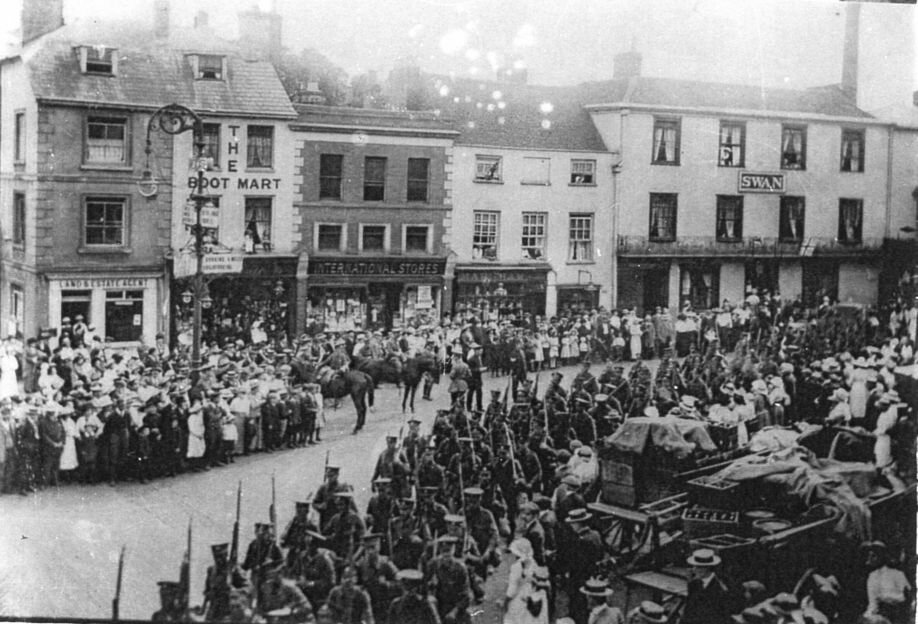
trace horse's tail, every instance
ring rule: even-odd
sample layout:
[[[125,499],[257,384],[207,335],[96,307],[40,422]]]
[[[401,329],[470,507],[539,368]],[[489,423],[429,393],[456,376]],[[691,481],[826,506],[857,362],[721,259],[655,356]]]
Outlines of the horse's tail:
[[[366,375],[367,382],[367,401],[370,408],[374,407],[375,393],[375,384],[371,376]]]

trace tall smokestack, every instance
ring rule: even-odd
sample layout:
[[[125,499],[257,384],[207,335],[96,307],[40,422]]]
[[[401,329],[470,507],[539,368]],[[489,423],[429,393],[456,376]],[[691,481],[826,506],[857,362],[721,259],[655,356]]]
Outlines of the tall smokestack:
[[[63,0],[24,0],[21,16],[21,25],[22,43],[25,44],[64,25],[63,14]]]
[[[845,31],[841,87],[842,92],[856,102],[857,99],[858,81],[859,48],[860,2],[846,2],[842,4],[846,7],[845,24]]]

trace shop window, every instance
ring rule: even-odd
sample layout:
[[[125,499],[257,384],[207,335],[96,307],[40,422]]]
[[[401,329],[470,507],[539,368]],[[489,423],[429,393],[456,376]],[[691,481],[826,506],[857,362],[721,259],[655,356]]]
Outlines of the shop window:
[[[91,298],[92,292],[89,290],[61,290],[61,298],[60,319],[67,317],[73,320],[78,316],[82,316],[87,322],[91,324]]]
[[[846,172],[864,172],[865,133],[864,130],[843,129],[841,140],[841,171]]]
[[[404,231],[404,246],[406,252],[419,252],[426,253],[430,252],[430,227],[425,225],[406,225]]]
[[[498,182],[502,181],[502,159],[498,156],[494,156],[476,155],[476,164],[475,181],[480,182]]]
[[[745,283],[747,288],[754,288],[760,295],[766,291],[773,293],[778,291],[779,287],[779,261],[772,259],[767,260],[757,259],[759,260],[746,261],[744,266],[745,278]]]
[[[126,244],[126,224],[127,202],[126,198],[106,197],[89,197],[85,199],[84,244],[88,246],[122,246]]]
[[[546,233],[547,213],[539,212],[526,212],[522,214],[522,235],[521,246],[523,259],[536,260],[543,259],[545,254]]]
[[[430,160],[425,158],[408,158],[407,186],[407,201],[428,202],[429,170]]]
[[[18,164],[24,163],[25,159],[25,134],[26,130],[25,123],[26,118],[24,112],[15,112],[14,139],[14,162]]]
[[[388,243],[388,227],[384,225],[360,225],[360,247],[361,251],[387,251],[389,246]]]
[[[527,157],[523,157],[523,174],[521,180],[521,184],[546,185],[550,184],[550,158]]]
[[[14,192],[12,223],[12,241],[14,245],[20,246],[24,246],[25,242],[26,222],[26,197],[24,193]]]
[[[124,117],[106,116],[88,116],[87,120],[84,159],[85,163],[115,165],[129,165],[128,133],[128,119]]]
[[[718,165],[722,167],[744,167],[745,124],[741,122],[728,121],[722,121],[720,125]]]
[[[260,247],[266,251],[271,251],[272,231],[272,207],[273,199],[269,197],[245,197],[245,235],[247,249],[250,240],[253,250]]]
[[[806,166],[806,127],[783,125],[782,129],[781,152],[781,169],[804,170]]]
[[[495,212],[474,211],[473,248],[473,259],[483,259],[496,260],[498,255],[499,213]]]
[[[593,260],[593,215],[571,215],[569,223],[569,261],[574,262],[588,262]]]
[[[316,246],[319,251],[343,251],[343,226],[338,224],[317,224]]]
[[[782,242],[799,242],[803,240],[804,233],[805,213],[805,201],[804,197],[782,196],[780,199],[780,210],[779,237]]]
[[[384,201],[385,195],[386,158],[382,157],[365,157],[363,197],[364,201]]]
[[[341,188],[343,164],[343,156],[335,154],[320,154],[319,195],[319,199],[341,199]]]
[[[113,75],[117,73],[117,59],[116,49],[107,47],[103,45],[96,46],[79,46],[79,55],[81,72],[85,74],[92,74]]]
[[[743,207],[743,198],[740,196],[734,196],[718,195],[716,209],[716,237],[719,242],[734,242],[742,239]]]
[[[247,168],[269,168],[273,167],[273,146],[274,130],[273,126],[261,126],[251,125],[247,127]]]
[[[677,194],[665,193],[650,193],[650,212],[649,239],[653,242],[670,242],[675,240],[676,234],[677,202]]]
[[[8,333],[12,336],[23,335],[25,331],[25,295],[23,290],[19,285],[10,284],[10,316],[11,326]]]
[[[680,273],[680,305],[687,301],[691,303],[693,308],[702,310],[716,307],[719,302],[719,267],[706,267],[682,266]]]
[[[596,160],[573,159],[571,162],[571,168],[570,185],[584,185],[586,186],[595,185]]]
[[[337,332],[357,330],[363,328],[367,319],[367,306],[364,289],[360,288],[327,288],[323,289],[314,289],[308,300],[307,315],[318,316],[324,324],[327,331]]]
[[[196,56],[196,71],[195,78],[209,80],[224,80],[224,57],[219,55],[200,54]]]
[[[143,332],[143,290],[136,291],[107,291],[105,307],[105,333],[107,338],[115,342],[131,342],[141,340]]]
[[[220,162],[219,156],[220,150],[220,124],[205,123],[203,126],[203,132],[202,136],[203,150],[202,156],[208,160],[208,169],[211,170],[219,168]]]
[[[680,121],[677,119],[654,118],[652,163],[666,165],[678,165],[680,161]]]
[[[863,201],[859,199],[849,199],[843,198],[839,200],[838,241],[847,244],[861,244],[862,238]]]
[[[829,297],[830,301],[837,301],[838,297],[839,273],[839,263],[833,260],[813,259],[803,263],[802,272],[802,298],[805,306],[818,306],[822,301],[823,297]]]

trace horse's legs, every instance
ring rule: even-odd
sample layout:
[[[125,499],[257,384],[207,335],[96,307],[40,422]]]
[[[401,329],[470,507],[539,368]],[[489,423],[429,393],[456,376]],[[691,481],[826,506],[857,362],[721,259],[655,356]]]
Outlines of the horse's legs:
[[[410,400],[410,404],[411,412],[414,413],[415,409],[414,403],[417,390],[418,386],[418,383],[416,383],[411,386],[410,394],[411,392]]]
[[[410,391],[410,387],[408,383],[405,383],[402,393],[403,397],[402,398],[402,412],[405,413]]]
[[[357,412],[357,423],[354,430],[355,434],[363,428],[365,424],[367,408],[364,395],[354,391],[351,396]]]

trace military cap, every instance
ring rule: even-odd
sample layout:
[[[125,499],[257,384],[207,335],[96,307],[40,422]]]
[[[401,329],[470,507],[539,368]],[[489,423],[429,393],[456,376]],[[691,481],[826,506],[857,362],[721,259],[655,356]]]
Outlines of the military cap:
[[[219,544],[215,544],[210,547],[214,556],[228,554],[229,550],[229,544],[225,543],[221,543]]]
[[[457,514],[446,514],[444,517],[444,521],[448,523],[458,524],[462,524],[466,521],[463,515]]]
[[[378,477],[378,478],[374,480],[374,483],[378,485],[387,485],[391,484],[392,480],[391,478],[385,477]]]
[[[410,424],[414,423],[416,424],[420,424],[422,421],[416,417],[412,416],[407,422]]]
[[[308,511],[310,507],[311,503],[310,502],[300,501],[296,501],[295,504],[295,508],[297,511],[306,510]]]
[[[160,581],[157,583],[162,593],[176,593],[182,591],[182,587],[181,583],[174,581]]]
[[[471,487],[467,487],[462,491],[467,496],[482,496],[484,492],[482,488],[473,486]]]
[[[349,490],[345,490],[334,493],[336,494],[334,495],[339,498],[353,498],[353,494],[354,493]]]
[[[423,573],[419,570],[411,568],[406,568],[397,572],[396,579],[408,583],[417,583],[422,582],[424,578]]]

